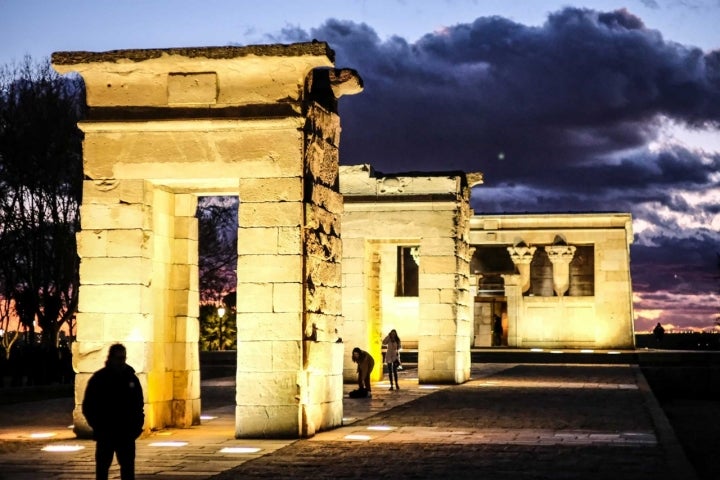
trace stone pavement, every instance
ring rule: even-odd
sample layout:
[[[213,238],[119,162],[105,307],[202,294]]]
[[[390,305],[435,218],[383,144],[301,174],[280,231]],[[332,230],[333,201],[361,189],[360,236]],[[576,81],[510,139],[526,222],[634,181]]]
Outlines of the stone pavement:
[[[418,385],[415,369],[401,371],[401,390],[389,391],[387,382],[375,383],[372,399],[345,399],[345,426],[301,440],[258,440],[234,439],[233,405],[234,379],[203,381],[203,403],[207,408],[203,425],[187,429],[167,429],[137,440],[137,479],[436,479],[609,479],[691,480],[697,478],[639,368],[635,365],[501,364],[473,364],[472,380],[462,385]],[[0,479],[94,479],[93,441],[76,439],[68,427],[70,412],[56,412],[59,407],[72,409],[71,398],[1,407],[15,410],[15,416],[0,415]],[[47,445],[78,447],[74,452],[42,451]],[[54,432],[56,436],[45,439],[26,439],[31,433]],[[111,470],[111,478],[120,478],[116,463]],[[354,385],[345,385],[346,394]]]

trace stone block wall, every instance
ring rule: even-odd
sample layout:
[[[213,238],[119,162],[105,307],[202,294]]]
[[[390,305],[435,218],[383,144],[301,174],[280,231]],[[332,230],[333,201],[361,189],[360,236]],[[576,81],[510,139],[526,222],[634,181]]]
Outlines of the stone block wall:
[[[468,222],[470,217],[469,196],[465,174],[454,173],[431,175],[417,174],[375,175],[369,165],[341,167],[341,191],[345,199],[345,212],[343,216],[343,307],[345,314],[345,335],[352,345],[370,351],[376,362],[375,380],[380,380],[382,373],[381,339],[394,327],[405,344],[418,345],[418,375],[421,383],[460,383],[469,379],[472,336],[472,312],[469,285],[469,269]],[[419,293],[417,297],[396,296],[397,246],[419,246]],[[346,382],[356,380],[355,366],[349,359],[349,348],[346,354],[344,374]]]
[[[342,423],[342,343],[338,343],[341,314],[340,285],[340,216],[343,210],[337,183],[339,122],[336,107],[338,97],[362,91],[362,82],[354,71],[332,69],[333,51],[321,41],[302,44],[237,47],[54,53],[53,64],[59,72],[78,71],[85,80],[90,117],[79,125],[85,133],[84,154],[85,193],[82,207],[82,231],[77,235],[82,265],[77,351],[76,429],[84,429],[79,407],[89,375],[100,367],[108,346],[119,340],[127,345],[129,363],[137,370],[145,391],[147,427],[190,426],[199,420],[197,221],[194,217],[197,195],[239,195],[237,288],[238,356],[236,404],[236,437],[300,437]]]

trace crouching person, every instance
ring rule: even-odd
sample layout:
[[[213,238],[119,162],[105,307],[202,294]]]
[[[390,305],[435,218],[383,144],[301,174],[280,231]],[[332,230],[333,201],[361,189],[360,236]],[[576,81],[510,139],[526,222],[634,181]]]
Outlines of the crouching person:
[[[357,363],[358,387],[359,394],[356,396],[361,397],[371,396],[371,386],[370,377],[375,364],[373,357],[368,352],[364,351],[357,347],[355,347],[352,352],[352,361]]]

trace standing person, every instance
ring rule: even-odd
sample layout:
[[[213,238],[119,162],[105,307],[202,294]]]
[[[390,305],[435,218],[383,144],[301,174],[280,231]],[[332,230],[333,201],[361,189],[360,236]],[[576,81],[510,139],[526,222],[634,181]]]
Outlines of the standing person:
[[[493,325],[492,329],[493,337],[493,346],[501,346],[502,344],[503,329],[502,324],[502,320],[500,316],[494,313],[493,318]]]
[[[401,347],[401,341],[395,329],[392,329],[387,336],[383,339],[382,344],[387,346],[384,360],[387,366],[388,374],[390,382],[390,390],[399,389],[398,376],[397,370],[400,364],[399,351]]]
[[[135,480],[135,441],[142,433],[144,421],[144,404],[142,388],[133,368],[126,363],[126,349],[121,343],[110,345],[105,367],[95,372],[88,382],[82,406],[82,412],[93,431],[93,437],[96,441],[95,459],[96,463],[96,480],[107,480],[114,453],[120,466],[121,480]]]
[[[664,335],[664,331],[665,331],[661,324],[660,325],[659,321],[653,330],[653,333],[655,337],[658,344],[660,344],[662,341]]]
[[[359,391],[367,393],[367,396],[371,396],[371,389],[370,376],[374,366],[374,359],[368,352],[364,351],[357,347],[355,347],[352,352],[352,361],[357,363],[358,383]]]

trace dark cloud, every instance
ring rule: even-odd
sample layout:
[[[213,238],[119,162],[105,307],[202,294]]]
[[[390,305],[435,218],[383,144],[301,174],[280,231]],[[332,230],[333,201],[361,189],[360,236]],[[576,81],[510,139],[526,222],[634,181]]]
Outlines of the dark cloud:
[[[653,245],[634,245],[632,250],[633,278],[634,283],[645,291],[661,291],[673,294],[694,294],[705,295],[717,292],[718,286],[715,278],[718,274],[717,263],[717,240],[707,231],[701,231],[690,237],[674,238],[663,236],[653,238]]]
[[[486,17],[427,35],[412,45],[397,36],[384,41],[367,25],[331,20],[304,37],[327,40],[337,52],[337,65],[356,67],[365,80],[366,90],[361,96],[343,101],[344,124],[354,133],[343,138],[343,163],[360,163],[371,157],[379,169],[404,168],[418,163],[470,170],[482,170],[492,177],[506,178],[516,171],[534,171],[541,166],[572,164],[592,156],[641,146],[654,137],[654,119],[660,114],[693,124],[720,122],[720,55],[670,42],[626,11],[602,13],[581,9],[569,8],[551,15],[542,27],[528,27],[500,17]],[[502,152],[506,158],[502,165],[492,161]],[[290,32],[299,39],[303,32]]]
[[[632,266],[636,292],[666,291],[674,295],[716,291],[714,252],[720,250],[720,235],[716,230],[720,188],[720,156],[671,145],[649,148],[650,142],[658,143],[666,121],[694,127],[720,127],[720,51],[707,52],[671,41],[626,10],[603,12],[568,7],[550,15],[540,27],[522,25],[501,17],[484,17],[428,34],[411,44],[398,36],[382,40],[370,25],[332,19],[312,31],[288,30],[274,40],[289,41],[316,39],[327,41],[336,52],[336,66],[356,68],[365,81],[364,93],[340,100],[342,121],[341,160],[343,164],[372,163],[380,172],[452,170],[483,171],[487,183],[473,190],[473,208],[478,212],[628,211],[645,226],[632,248]]]

